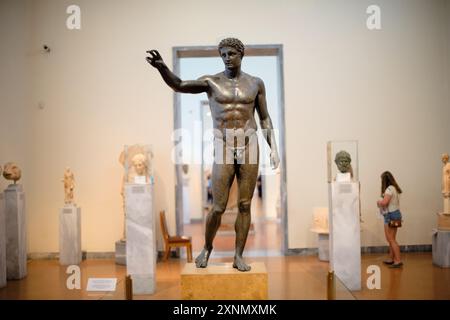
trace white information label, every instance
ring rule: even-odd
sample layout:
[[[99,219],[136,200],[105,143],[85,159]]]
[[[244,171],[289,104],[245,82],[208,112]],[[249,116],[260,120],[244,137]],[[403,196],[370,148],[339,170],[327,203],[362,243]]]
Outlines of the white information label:
[[[103,291],[101,292],[108,291],[114,291],[116,290],[117,278],[90,278],[89,277],[86,291]]]

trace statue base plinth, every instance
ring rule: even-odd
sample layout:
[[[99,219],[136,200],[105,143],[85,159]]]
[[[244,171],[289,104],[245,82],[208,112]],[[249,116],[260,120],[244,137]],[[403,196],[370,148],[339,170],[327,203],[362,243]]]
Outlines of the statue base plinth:
[[[7,276],[7,280],[17,280],[25,278],[27,274],[27,252],[26,221],[25,194],[23,191],[22,186],[18,184],[11,184],[4,192],[6,240],[6,254]]]
[[[133,294],[153,294],[156,289],[156,264],[157,256],[153,207],[153,186],[149,184],[125,184],[125,194],[126,226],[126,255],[127,275],[130,275],[132,280],[132,290]]]
[[[126,265],[126,240],[119,240],[115,242],[115,263],[119,265]]]
[[[450,213],[438,213],[438,230],[450,231]]]
[[[181,274],[181,298],[187,300],[264,300],[268,299],[268,275],[264,263],[260,262],[250,264],[251,270],[247,272],[242,272],[232,267],[232,263],[212,263],[208,264],[207,268],[197,268],[194,262],[185,264]]]
[[[438,230],[432,235],[432,260],[434,265],[445,268],[450,268],[450,231]]]
[[[361,269],[360,212],[359,183],[353,182],[349,183],[341,182],[334,182],[329,184],[329,233],[330,248],[329,254],[330,266],[335,274],[350,291],[356,291],[361,290]]]
[[[6,254],[6,225],[5,227],[6,222],[5,213],[4,194],[0,192],[0,288],[6,287],[7,283],[7,279]]]
[[[318,256],[320,261],[329,261],[329,234],[327,233],[319,233],[318,236]]]
[[[80,264],[82,260],[81,239],[81,208],[67,203],[63,208],[60,209],[59,242],[59,259],[60,265],[76,265]]]

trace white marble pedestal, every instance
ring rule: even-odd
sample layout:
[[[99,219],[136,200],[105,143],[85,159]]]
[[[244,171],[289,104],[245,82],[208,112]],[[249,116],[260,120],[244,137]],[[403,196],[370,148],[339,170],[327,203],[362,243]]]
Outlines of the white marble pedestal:
[[[115,242],[115,263],[121,265],[126,265],[126,241],[123,240],[119,240]]]
[[[361,290],[361,256],[360,233],[359,194],[359,183],[355,182],[334,182],[329,184],[329,211],[330,245],[330,264],[331,270],[334,270],[335,274],[350,291]]]
[[[69,204],[60,209],[59,243],[59,259],[60,265],[76,265],[80,264],[82,260],[81,237],[81,208]]]
[[[4,288],[7,284],[6,267],[6,230],[5,223],[6,225],[5,217],[4,196],[3,192],[1,193],[0,194],[0,288]]]
[[[437,230],[432,237],[432,256],[433,264],[441,267],[450,268],[450,231]]]
[[[318,233],[318,256],[320,261],[329,261],[329,234],[327,233]]]
[[[17,184],[11,184],[4,192],[6,229],[6,250],[7,272],[7,279],[15,280],[24,278],[27,274],[27,255],[26,224],[25,195],[21,185]]]
[[[153,187],[149,184],[125,184],[126,230],[127,237],[126,244],[126,252],[127,274],[131,275],[132,280],[133,294],[151,294],[155,292],[156,245],[153,205]]]

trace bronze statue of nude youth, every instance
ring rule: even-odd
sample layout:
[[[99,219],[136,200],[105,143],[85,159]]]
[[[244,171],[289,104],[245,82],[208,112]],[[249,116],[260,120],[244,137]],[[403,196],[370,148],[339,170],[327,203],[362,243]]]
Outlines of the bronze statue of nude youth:
[[[240,40],[233,38],[226,38],[219,43],[218,50],[225,66],[224,71],[214,75],[205,75],[196,80],[184,81],[180,79],[167,67],[158,51],[154,50],[146,51],[150,55],[145,59],[159,71],[164,81],[176,92],[196,94],[206,92],[209,100],[215,133],[215,156],[212,175],[213,206],[206,219],[205,244],[203,249],[195,261],[197,267],[206,268],[213,247],[212,242],[221,223],[221,217],[226,208],[230,188],[236,175],[238,184],[238,202],[239,213],[235,223],[236,240],[233,267],[241,271],[250,271],[250,266],[245,263],[242,257],[251,221],[250,211],[252,198],[257,178],[259,161],[256,134],[257,127],[254,115],[255,109],[259,115],[261,127],[265,132],[264,136],[271,149],[270,160],[272,168],[276,169],[280,162],[274,135],[272,123],[267,108],[264,84],[262,80],[241,71],[241,62],[244,55],[244,46]],[[226,158],[220,158],[225,154]]]

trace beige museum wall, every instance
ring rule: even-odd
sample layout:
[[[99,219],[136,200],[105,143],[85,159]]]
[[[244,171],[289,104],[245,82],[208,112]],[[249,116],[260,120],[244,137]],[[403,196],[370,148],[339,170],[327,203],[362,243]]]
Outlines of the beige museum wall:
[[[26,102],[29,92],[28,59],[26,57],[27,40],[30,34],[30,28],[29,17],[25,12],[25,2],[0,1],[0,104],[0,164],[2,168],[5,163],[13,160],[17,162],[25,172],[25,150],[24,146],[27,140],[28,132],[25,121],[26,115]],[[0,190],[4,190],[9,183],[0,176]]]
[[[448,94],[450,14],[449,1],[375,1],[382,9],[382,30],[370,31],[366,28],[366,8],[374,1],[230,1],[226,4],[207,0],[195,1],[82,1],[3,1],[0,13],[2,35],[12,43],[1,62],[10,72],[1,76],[2,92],[5,96],[1,102],[0,161],[15,158],[24,165],[24,183],[27,194],[29,252],[53,252],[58,250],[58,212],[63,200],[61,177],[65,166],[71,166],[76,175],[75,201],[82,207],[83,251],[113,251],[114,242],[121,236],[122,224],[120,189],[121,169],[117,159],[123,144],[153,143],[155,158],[155,210],[168,209],[170,230],[175,231],[174,175],[172,162],[173,94],[144,60],[145,49],[158,48],[168,64],[172,65],[172,47],[186,45],[214,45],[224,36],[234,35],[249,44],[283,44],[287,157],[288,220],[289,248],[316,247],[316,237],[309,231],[314,206],[327,206],[326,159],[327,140],[354,139],[359,141],[362,216],[363,220],[362,245],[384,245],[382,223],[375,215],[380,173],[387,168],[393,172],[404,190],[402,205],[405,215],[405,226],[399,233],[400,244],[430,244],[431,229],[435,226],[435,214],[441,207],[440,186],[441,152],[450,150],[450,99]],[[70,31],[65,27],[66,7],[76,2],[81,8],[82,30]],[[44,43],[52,47],[49,55],[39,51]]]

